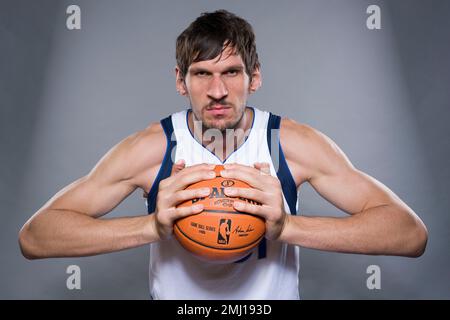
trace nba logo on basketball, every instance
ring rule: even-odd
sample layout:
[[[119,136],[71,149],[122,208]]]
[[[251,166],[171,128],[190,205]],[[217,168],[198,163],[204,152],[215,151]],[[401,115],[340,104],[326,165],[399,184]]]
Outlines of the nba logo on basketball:
[[[220,174],[224,167],[219,165],[215,167],[216,177],[211,180],[204,180],[188,186],[185,190],[191,190],[207,186],[210,190],[210,195],[193,200],[190,199],[176,206],[178,208],[192,206],[193,203],[204,205],[204,209],[201,213],[193,214],[175,221],[173,231],[176,238],[184,248],[203,261],[218,263],[232,263],[246,257],[260,242],[264,238],[265,230],[265,222],[263,218],[235,210],[232,204],[236,201],[248,202],[255,201],[241,197],[229,197],[224,194],[224,188],[232,186],[249,189],[253,187],[240,180],[224,178]]]
[[[230,232],[231,228],[231,219],[220,219],[219,227],[218,238],[217,243],[225,245],[229,243]]]

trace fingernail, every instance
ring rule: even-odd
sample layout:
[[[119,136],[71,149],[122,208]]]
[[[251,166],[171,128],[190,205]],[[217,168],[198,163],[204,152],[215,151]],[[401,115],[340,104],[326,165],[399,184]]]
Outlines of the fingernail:
[[[209,188],[203,188],[200,190],[201,194],[209,194]]]
[[[198,205],[194,205],[193,208],[195,211],[198,211],[203,209],[203,204],[196,204]]]
[[[227,170],[221,170],[220,173],[221,176],[225,176],[228,172]]]

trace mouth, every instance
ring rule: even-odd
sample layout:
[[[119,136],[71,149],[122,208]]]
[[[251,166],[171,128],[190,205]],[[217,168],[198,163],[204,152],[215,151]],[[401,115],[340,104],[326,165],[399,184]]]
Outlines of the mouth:
[[[219,116],[224,115],[232,108],[226,105],[216,104],[210,108],[208,108],[207,107],[206,112],[215,116]]]

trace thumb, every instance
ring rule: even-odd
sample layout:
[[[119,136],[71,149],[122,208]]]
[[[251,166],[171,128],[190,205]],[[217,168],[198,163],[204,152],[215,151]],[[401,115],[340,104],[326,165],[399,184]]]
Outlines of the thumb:
[[[171,175],[175,175],[176,174],[180,171],[185,168],[185,161],[183,159],[179,159],[175,164],[173,164],[172,168]]]

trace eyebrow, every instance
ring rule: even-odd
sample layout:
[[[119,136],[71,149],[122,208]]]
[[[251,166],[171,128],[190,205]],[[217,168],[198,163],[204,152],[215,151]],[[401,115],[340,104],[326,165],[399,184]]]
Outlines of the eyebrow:
[[[241,65],[233,65],[224,69],[222,72],[227,72],[232,70],[235,71],[241,71],[245,68]],[[212,73],[209,70],[201,67],[194,67],[189,70],[190,73],[204,72],[207,73]]]

